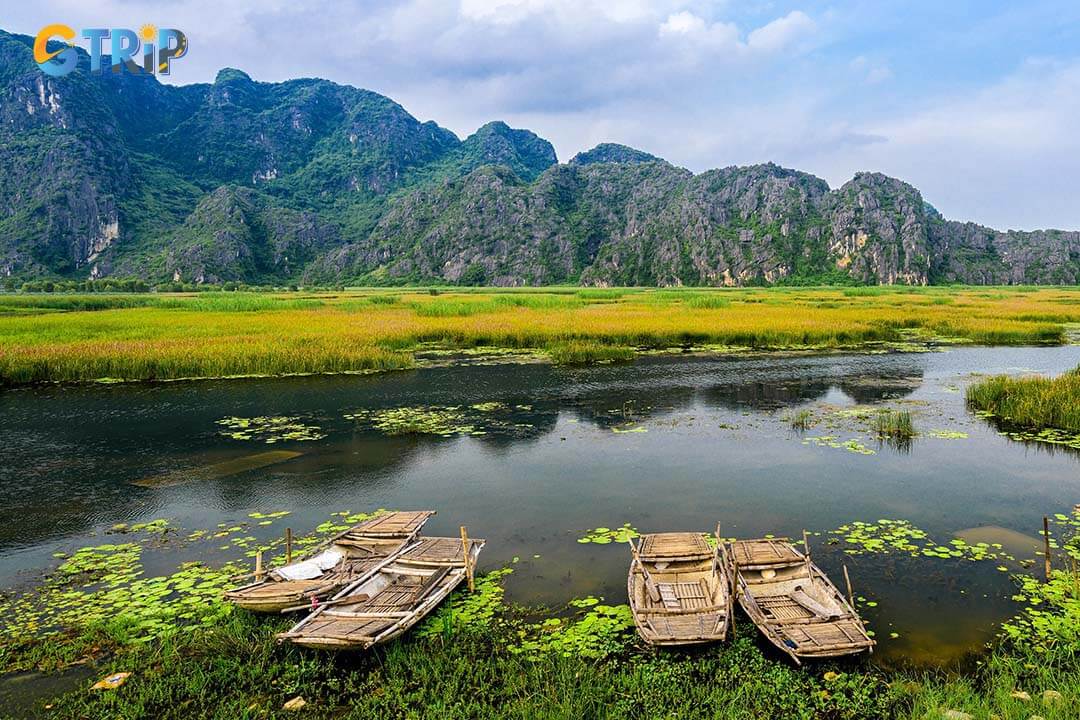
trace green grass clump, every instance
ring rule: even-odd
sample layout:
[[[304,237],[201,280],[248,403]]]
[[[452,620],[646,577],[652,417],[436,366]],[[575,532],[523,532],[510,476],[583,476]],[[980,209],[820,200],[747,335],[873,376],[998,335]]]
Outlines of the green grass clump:
[[[910,440],[916,436],[916,431],[909,411],[883,410],[874,417],[872,427],[879,438],[887,438],[897,440]]]
[[[793,429],[800,430],[806,430],[812,424],[813,416],[813,412],[808,409],[802,409],[791,415],[787,418],[790,425]]]
[[[731,303],[729,299],[715,294],[697,294],[689,297],[686,301],[686,306],[696,309],[720,309],[730,307]]]
[[[480,314],[497,312],[502,307],[493,300],[470,300],[446,298],[442,298],[434,300],[413,303],[412,307],[417,316],[429,318],[467,317]]]
[[[165,308],[204,312],[255,312],[264,311],[310,309],[319,307],[324,303],[320,300],[311,298],[299,299],[256,293],[223,292],[219,293],[201,293],[193,297],[159,298],[156,305]]]
[[[635,356],[634,348],[620,345],[611,345],[585,340],[574,340],[550,345],[545,349],[554,364],[561,365],[573,365],[631,361]]]
[[[1018,378],[1001,375],[985,378],[969,386],[965,398],[971,407],[1008,421],[1031,428],[1056,428],[1080,433],[1080,367],[1055,378],[1039,377],[1022,377]]]
[[[616,300],[624,296],[627,292],[621,289],[599,288],[587,289],[577,291],[576,295],[583,300],[588,301],[593,301]]]
[[[90,311],[142,307],[157,304],[158,299],[148,295],[104,295],[88,294],[72,295],[29,294],[25,295],[0,295],[0,313],[43,311]]]
[[[891,286],[859,286],[859,287],[844,288],[843,293],[844,297],[876,297],[896,292],[895,288]]]

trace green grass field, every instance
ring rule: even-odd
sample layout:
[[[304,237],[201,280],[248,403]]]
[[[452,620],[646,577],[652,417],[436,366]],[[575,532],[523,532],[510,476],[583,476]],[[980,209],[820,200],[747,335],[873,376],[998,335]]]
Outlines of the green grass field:
[[[872,288],[616,289],[545,288],[424,290],[352,290],[344,292],[263,294],[234,292],[96,295],[0,294],[0,384],[19,384],[54,381],[133,380],[377,371],[412,367],[420,347],[467,348],[482,346],[539,351],[559,364],[622,361],[641,351],[693,347],[704,349],[826,349],[930,341],[967,342],[986,344],[1050,344],[1064,342],[1069,323],[1080,323],[1080,290],[1073,288]]]

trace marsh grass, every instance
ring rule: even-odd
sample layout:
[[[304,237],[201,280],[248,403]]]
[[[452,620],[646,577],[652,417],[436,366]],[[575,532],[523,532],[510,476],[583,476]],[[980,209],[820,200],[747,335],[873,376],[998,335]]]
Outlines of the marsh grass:
[[[52,310],[63,311],[88,311],[129,308],[153,306],[159,303],[159,298],[148,295],[132,295],[127,293],[114,295],[100,294],[74,295],[35,294],[17,295],[0,295],[0,313]]]
[[[910,412],[893,410],[882,410],[874,416],[872,424],[873,430],[879,439],[889,439],[897,441],[909,441],[917,435]]]
[[[578,340],[555,343],[545,349],[554,364],[561,365],[576,365],[631,361],[635,355],[633,348],[616,345],[609,345],[592,341]]]
[[[756,289],[688,290],[537,288],[494,289],[435,289],[437,294],[418,289],[360,290],[300,297],[295,294],[201,293],[187,296],[137,295],[0,296],[0,343],[0,384],[111,378],[146,379],[377,370],[411,366],[411,353],[424,343],[460,349],[482,346],[549,351],[553,358],[581,363],[628,358],[628,348],[659,349],[704,345],[760,349],[822,349],[941,339],[997,344],[1055,343],[1064,340],[1064,322],[1080,322],[1080,306],[1068,302],[1080,295],[1065,289],[1018,292],[976,293],[966,289],[871,288],[872,292],[849,296],[849,289]],[[944,306],[926,302],[925,297],[947,297],[955,301]]]
[[[1011,377],[1003,375],[987,377],[969,386],[966,392],[967,402],[974,408],[1019,425],[1036,429],[1055,428],[1080,433],[1080,367],[1054,378],[1042,377]]]
[[[211,293],[207,292],[188,297],[160,297],[155,304],[158,307],[199,312],[219,312],[242,313],[281,310],[296,310],[313,309],[322,306],[324,300],[316,298],[296,298],[266,294],[233,292]]]
[[[691,308],[698,309],[721,309],[730,307],[731,301],[724,297],[713,294],[691,295],[686,301],[686,305]]]
[[[802,409],[788,416],[787,420],[789,424],[793,429],[801,431],[805,430],[812,424],[813,418],[813,412],[808,409]]]

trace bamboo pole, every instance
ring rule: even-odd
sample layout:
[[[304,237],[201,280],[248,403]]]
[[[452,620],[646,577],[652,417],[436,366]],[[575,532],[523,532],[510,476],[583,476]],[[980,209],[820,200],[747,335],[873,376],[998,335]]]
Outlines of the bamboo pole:
[[[848,593],[849,601],[854,610],[855,604],[850,578],[846,564],[843,564],[843,572]]]
[[[475,590],[474,583],[474,579],[472,565],[470,561],[469,545],[466,526],[460,526],[466,575],[469,591],[472,592]]]
[[[720,564],[719,557],[721,550],[721,526],[719,522],[716,524],[715,537],[716,544],[714,548],[712,569],[714,575],[720,574],[719,573]]]
[[[738,576],[737,561],[734,549],[734,544],[725,547],[725,554],[729,561],[729,570],[730,574],[729,583],[729,624],[732,634],[733,641],[736,635],[735,600],[736,587],[738,580]]]
[[[1049,582],[1051,577],[1051,553],[1048,517],[1044,516],[1043,523],[1044,547],[1045,581]]]
[[[804,547],[804,554],[805,562],[808,574],[812,577],[811,560],[810,545],[809,547],[808,534],[805,528],[802,532]]]
[[[292,564],[292,554],[293,534],[291,528],[286,528],[285,540],[286,548],[286,564]]]
[[[263,570],[263,554],[261,550],[256,553],[255,560],[255,566],[254,579],[258,582],[262,580]]]

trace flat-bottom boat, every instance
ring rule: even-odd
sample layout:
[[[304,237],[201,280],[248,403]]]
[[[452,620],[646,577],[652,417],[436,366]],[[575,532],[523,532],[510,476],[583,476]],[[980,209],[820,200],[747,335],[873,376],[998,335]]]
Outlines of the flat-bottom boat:
[[[277,635],[278,641],[288,641],[304,647],[327,649],[366,649],[400,636],[427,615],[463,581],[471,575],[484,541],[453,538],[427,537],[419,539],[403,552],[386,560],[317,608],[287,632]]]
[[[636,549],[631,541],[632,558],[628,579],[628,598],[638,632],[647,643],[654,645],[683,645],[725,640],[731,616],[732,597],[728,565],[723,544],[718,537],[716,547],[710,547],[702,533],[660,533],[643,535]]]
[[[318,546],[295,562],[270,570],[265,577],[225,593],[225,599],[237,606],[256,612],[274,613],[308,608],[315,601],[326,599],[357,578],[362,576],[413,541],[425,523],[436,512],[426,511],[401,511],[382,514],[354,526]]]
[[[850,603],[821,570],[789,542],[777,539],[740,540],[731,544],[729,552],[737,580],[736,594],[740,605],[768,640],[800,664],[802,659],[843,656],[872,650],[875,643],[868,635],[863,623]]]

